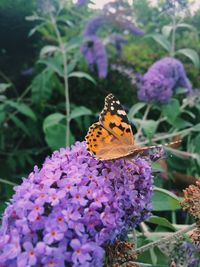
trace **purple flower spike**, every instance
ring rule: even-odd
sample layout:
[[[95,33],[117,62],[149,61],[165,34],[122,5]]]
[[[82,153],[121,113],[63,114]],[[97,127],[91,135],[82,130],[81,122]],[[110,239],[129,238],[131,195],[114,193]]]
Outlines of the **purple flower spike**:
[[[96,35],[97,32],[100,27],[101,27],[108,22],[107,19],[107,17],[103,15],[98,15],[100,16],[95,16],[89,20],[89,21],[86,26],[83,34],[84,36],[85,37],[92,36]]]
[[[188,94],[192,93],[192,87],[186,75],[183,64],[178,60],[170,57],[166,57],[154,63],[148,70],[140,80],[140,83],[138,93],[138,97],[140,101],[150,102],[155,101],[161,103],[168,103],[171,98],[174,90],[178,87],[182,87],[186,88]]]
[[[85,58],[89,66],[92,68],[96,65],[98,72],[99,79],[100,78],[105,78],[107,75],[108,62],[107,61],[107,56],[105,48],[102,42],[98,37],[94,36],[89,36],[91,37],[88,37],[83,45],[82,44],[81,51]]]
[[[46,159],[40,171],[36,166],[33,172],[24,180],[20,186],[15,187],[15,193],[3,215],[0,233],[0,266],[10,267],[15,266],[55,266],[63,267],[68,266],[87,267],[103,266],[106,244],[114,241],[122,236],[126,238],[129,231],[150,215],[152,191],[152,179],[151,168],[145,159],[139,158],[127,161],[122,160],[108,161],[101,162],[95,159],[87,152],[85,142],[78,142],[71,148],[56,150],[51,157]]]
[[[140,29],[131,21],[123,17],[121,18],[116,18],[116,23],[122,30],[126,30],[128,31],[135,36],[140,36],[144,35],[144,31]]]
[[[86,0],[77,0],[76,5],[78,8],[82,7],[86,5],[88,1]]]

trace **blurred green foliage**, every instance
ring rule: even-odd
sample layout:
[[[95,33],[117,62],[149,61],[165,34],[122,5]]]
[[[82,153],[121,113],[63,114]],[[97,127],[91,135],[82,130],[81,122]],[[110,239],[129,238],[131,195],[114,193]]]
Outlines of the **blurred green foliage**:
[[[143,120],[147,104],[138,103],[136,83],[132,83],[124,74],[112,69],[111,65],[116,64],[133,69],[133,75],[144,74],[155,61],[169,54],[154,38],[147,38],[147,34],[161,34],[163,27],[170,24],[170,17],[160,11],[164,1],[161,1],[157,7],[151,7],[148,0],[134,0],[131,8],[132,12],[132,17],[146,33],[145,37],[135,37],[127,36],[129,42],[124,47],[121,58],[110,47],[108,48],[109,68],[107,79],[99,80],[96,72],[92,72],[88,67],[80,52],[80,46],[82,42],[82,32],[89,18],[99,12],[87,7],[77,8],[70,0],[59,14],[55,14],[56,24],[61,36],[61,40],[67,49],[68,78],[70,106],[70,144],[77,140],[83,141],[90,124],[97,120],[99,112],[102,108],[105,96],[111,92],[118,97],[128,112],[129,119],[141,130],[140,141],[153,143],[161,137],[163,133],[175,136],[185,130],[182,147],[185,153],[169,150],[167,155],[173,155],[173,159],[167,158],[167,169],[162,169],[164,173],[156,176],[155,183],[159,187],[155,193],[153,202],[155,215],[163,216],[167,214],[167,219],[151,219],[150,224],[156,222],[162,229],[158,227],[154,231],[164,230],[175,227],[170,222],[171,212],[179,208],[178,202],[179,198],[168,191],[163,191],[162,187],[175,190],[184,188],[190,181],[181,181],[175,176],[174,172],[194,178],[198,177],[200,173],[200,128],[198,124],[200,116],[200,103],[198,89],[195,97],[185,100],[181,93],[177,93],[169,104],[165,106],[153,105],[145,121]],[[6,201],[12,196],[12,184],[20,184],[22,176],[26,177],[36,163],[41,166],[46,156],[51,154],[53,150],[65,146],[66,124],[66,108],[65,89],[63,69],[63,57],[60,51],[60,44],[52,21],[48,22],[48,15],[42,14],[37,1],[15,0],[1,0],[0,5],[0,138],[0,214],[3,210]],[[176,33],[176,49],[188,48],[200,53],[199,31],[200,19],[200,9],[193,14],[185,13],[184,22],[197,28],[194,32],[189,29],[178,29]],[[176,55],[183,63],[194,88],[200,88],[200,72],[186,56],[180,54]],[[161,255],[163,253],[159,250],[155,252],[157,256],[157,263],[165,264],[169,261]],[[151,253],[146,253],[146,263],[153,259]],[[113,30],[103,29],[102,35]],[[145,244],[147,240],[141,237],[141,244]],[[177,212],[177,221],[182,220]],[[161,178],[166,171],[165,179]],[[59,6],[58,0],[54,2]],[[190,218],[186,221],[191,222]]]
[[[3,94],[6,99],[0,103],[0,121],[2,126],[0,135],[1,155],[1,177],[16,182],[16,178],[27,174],[32,168],[34,164],[40,164],[51,150],[46,140],[42,125],[46,117],[55,112],[65,112],[65,104],[63,84],[59,71],[62,67],[62,56],[56,53],[46,58],[45,48],[56,46],[57,39],[51,24],[43,24],[33,16],[26,20],[27,17],[37,13],[41,14],[39,8],[39,1],[29,1],[19,0],[17,1],[0,1],[0,35],[2,41],[0,45],[0,81],[10,85]],[[116,71],[109,70],[108,77],[104,80],[99,80],[96,74],[89,71],[87,66],[79,50],[81,39],[81,33],[90,16],[97,12],[86,7],[78,9],[70,0],[67,7],[63,9],[58,18],[58,25],[64,40],[75,46],[69,54],[69,64],[72,71],[89,72],[97,82],[96,86],[88,80],[75,77],[69,79],[71,107],[85,106],[96,114],[101,109],[104,98],[108,93],[113,92],[129,109],[136,101],[136,86],[131,84],[127,78]],[[131,66],[135,73],[144,73],[153,62],[166,55],[165,50],[149,38],[143,37],[137,38],[129,37],[129,42],[125,47],[120,60],[114,52],[109,54],[110,65],[114,63]],[[168,16],[160,15],[160,6],[152,8],[146,0],[137,0],[133,2],[132,13],[134,17],[147,33],[158,32],[162,27],[170,22]],[[199,52],[198,33],[182,30],[177,33],[177,47],[190,47]],[[91,122],[95,120],[95,116],[87,115],[72,122],[72,132],[75,140],[82,140]],[[185,58],[181,58],[185,61],[186,70],[195,88],[199,87],[200,83],[199,70],[194,68]],[[185,18],[186,22],[192,25],[198,25],[200,10],[192,16],[190,15]],[[39,55],[43,49],[43,59]]]

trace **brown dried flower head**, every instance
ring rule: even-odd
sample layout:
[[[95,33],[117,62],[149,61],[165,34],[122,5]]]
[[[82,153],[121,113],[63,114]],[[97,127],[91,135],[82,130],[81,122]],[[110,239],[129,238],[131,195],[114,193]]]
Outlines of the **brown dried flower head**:
[[[198,227],[194,230],[190,236],[190,237],[197,247],[199,250],[200,244],[200,179],[196,181],[196,185],[191,185],[183,191],[184,195],[184,200],[181,204],[182,208],[188,212],[194,219],[195,220]]]
[[[200,178],[196,183],[196,185],[191,185],[183,191],[184,195],[184,200],[181,204],[182,208],[188,212],[196,221],[196,222],[200,224]]]
[[[132,262],[135,261],[137,258],[137,254],[133,253],[132,251],[133,251],[135,247],[134,244],[127,241],[121,241],[117,240],[114,244],[108,245],[106,249],[106,254],[107,264],[104,265],[106,266],[110,266],[114,267],[123,266],[121,265],[128,267],[135,267],[138,266],[134,263]]]

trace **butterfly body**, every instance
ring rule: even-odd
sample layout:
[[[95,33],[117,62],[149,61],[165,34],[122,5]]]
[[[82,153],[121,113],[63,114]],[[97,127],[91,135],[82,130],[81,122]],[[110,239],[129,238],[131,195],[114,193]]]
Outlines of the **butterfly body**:
[[[162,145],[140,147],[134,143],[134,137],[131,126],[128,120],[126,113],[122,107],[119,101],[110,93],[105,99],[105,104],[103,110],[100,114],[99,121],[91,125],[88,132],[86,136],[87,150],[96,158],[100,160],[110,160],[122,158],[131,158],[139,154],[143,154],[146,150],[152,149],[156,147],[162,147]]]

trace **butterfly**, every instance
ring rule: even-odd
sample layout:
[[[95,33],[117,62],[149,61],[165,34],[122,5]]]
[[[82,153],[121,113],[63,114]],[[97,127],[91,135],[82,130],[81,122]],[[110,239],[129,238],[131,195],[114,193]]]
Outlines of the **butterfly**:
[[[134,141],[134,137],[131,126],[128,120],[127,115],[120,103],[118,99],[114,95],[110,94],[105,98],[105,104],[103,109],[99,117],[99,121],[91,125],[85,138],[86,139],[87,149],[90,153],[94,157],[99,160],[110,160],[122,158],[131,158],[146,151],[159,147],[163,147],[163,145],[146,146],[142,147],[136,145]],[[165,146],[171,146],[175,145],[180,142],[180,140],[164,145]]]

